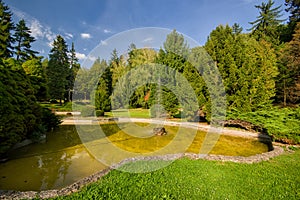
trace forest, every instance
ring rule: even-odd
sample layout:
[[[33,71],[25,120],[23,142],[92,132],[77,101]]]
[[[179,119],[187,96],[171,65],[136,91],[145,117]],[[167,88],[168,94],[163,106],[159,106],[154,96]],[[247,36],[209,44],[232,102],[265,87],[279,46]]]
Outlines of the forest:
[[[90,69],[80,65],[76,57],[75,44],[71,43],[71,49],[60,34],[55,38],[48,58],[40,57],[38,52],[32,49],[31,44],[35,41],[25,21],[21,20],[15,25],[12,20],[12,14],[8,6],[0,0],[0,78],[0,155],[4,153],[15,144],[27,138],[35,138],[58,125],[60,121],[49,110],[42,107],[41,102],[53,102],[61,105],[70,103],[74,97],[82,102],[91,101],[93,105],[90,114],[98,113],[102,115],[106,112],[121,108],[139,108],[150,109],[152,116],[157,117],[156,104],[161,104],[167,117],[171,118],[180,117],[192,121],[205,121],[211,124],[213,97],[201,72],[195,68],[194,64],[197,60],[207,58],[203,54],[204,49],[213,61],[221,76],[226,94],[226,119],[236,119],[246,121],[260,127],[263,132],[272,136],[275,141],[294,144],[300,144],[300,2],[296,0],[287,0],[284,6],[275,7],[273,0],[269,0],[255,6],[259,11],[257,16],[250,23],[251,29],[245,30],[238,24],[217,26],[210,34],[204,46],[190,48],[184,39],[183,35],[174,30],[168,35],[161,49],[157,50],[149,48],[138,48],[133,44],[128,44],[128,54],[119,55],[116,49],[111,53],[111,60],[97,59]],[[139,87],[135,91],[124,98],[115,99],[114,87],[121,86],[126,90],[129,85],[138,84],[126,82],[129,72],[141,67],[146,68],[153,64],[168,66],[175,77],[182,76],[188,81],[197,98],[197,108],[189,112],[185,112],[183,103],[170,88],[179,87],[180,83],[175,78],[165,80],[170,87],[149,83]],[[136,81],[141,77],[146,77],[150,74],[132,73]],[[289,20],[282,19],[282,12],[289,12]],[[93,74],[102,74],[99,78]],[[156,99],[159,92],[160,98]],[[79,103],[74,100],[73,104]]]

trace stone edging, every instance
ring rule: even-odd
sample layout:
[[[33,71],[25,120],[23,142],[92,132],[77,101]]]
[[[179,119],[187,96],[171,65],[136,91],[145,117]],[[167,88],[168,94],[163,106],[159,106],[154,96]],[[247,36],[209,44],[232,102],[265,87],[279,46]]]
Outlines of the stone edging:
[[[112,170],[117,168],[127,163],[132,162],[146,160],[165,160],[167,161],[174,160],[186,157],[193,160],[197,160],[199,159],[220,161],[225,162],[246,163],[250,164],[252,163],[256,163],[269,160],[269,159],[282,154],[285,150],[279,146],[274,146],[274,150],[264,153],[248,157],[238,156],[209,155],[205,155],[189,153],[179,154],[170,154],[162,156],[140,157],[134,158],[130,158],[126,159],[115,165],[101,171],[92,175],[82,179],[66,187],[59,190],[49,190],[37,192],[38,191],[27,191],[23,192],[19,191],[0,191],[0,199],[26,199],[39,198],[43,199],[48,198],[59,196],[65,196],[75,192],[78,192],[81,188],[87,184],[95,182],[107,174]]]

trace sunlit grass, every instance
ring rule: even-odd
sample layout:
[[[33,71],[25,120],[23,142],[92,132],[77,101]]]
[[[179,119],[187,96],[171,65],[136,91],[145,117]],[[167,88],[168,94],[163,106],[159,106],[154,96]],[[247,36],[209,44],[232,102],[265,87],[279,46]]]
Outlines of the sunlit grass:
[[[232,200],[265,199],[283,199],[296,200],[300,199],[300,178],[299,174],[300,162],[300,152],[299,150],[292,154],[286,153],[269,161],[252,164],[244,164],[228,162],[199,160],[179,159],[166,167],[152,172],[144,173],[132,173],[124,172],[129,167],[135,165],[139,165],[139,162],[130,163],[122,167],[123,171],[114,170],[98,181],[85,187],[78,192],[65,197],[58,197],[55,199],[228,199]],[[151,162],[156,165],[161,164],[166,161],[139,161],[142,162]]]
[[[124,117],[141,118],[150,118],[150,110],[148,109],[120,109],[118,110],[114,110],[110,112],[105,112],[105,116],[110,117]]]

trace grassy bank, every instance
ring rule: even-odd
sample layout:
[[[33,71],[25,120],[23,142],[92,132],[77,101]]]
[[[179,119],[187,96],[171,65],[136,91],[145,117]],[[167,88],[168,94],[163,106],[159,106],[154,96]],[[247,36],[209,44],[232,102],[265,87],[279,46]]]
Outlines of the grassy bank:
[[[226,163],[214,161],[179,159],[167,167],[150,173],[138,174],[127,173],[114,170],[97,182],[84,187],[79,193],[75,193],[70,196],[55,198],[58,199],[300,199],[300,178],[299,174],[300,164],[300,149],[293,153],[286,153],[269,161],[255,164],[242,164],[227,162]],[[131,163],[124,167],[131,167],[138,164]],[[157,164],[164,161],[151,161]]]

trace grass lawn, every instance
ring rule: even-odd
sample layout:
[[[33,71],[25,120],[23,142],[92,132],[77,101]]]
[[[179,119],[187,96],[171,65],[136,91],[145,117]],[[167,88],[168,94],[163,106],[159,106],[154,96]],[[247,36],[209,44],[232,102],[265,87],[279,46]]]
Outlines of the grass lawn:
[[[135,174],[114,170],[100,180],[85,187],[79,192],[66,197],[59,197],[55,199],[248,199],[300,199],[300,177],[299,173],[300,167],[300,149],[293,153],[286,153],[269,161],[253,164],[243,164],[227,162],[181,159],[174,162],[169,166],[153,172],[147,173]],[[134,165],[139,165],[139,162],[126,164],[124,168],[131,167]],[[147,161],[153,164],[159,164],[165,161]]]
[[[123,117],[140,118],[151,118],[149,109],[143,109],[139,108],[137,109],[121,109],[115,110],[111,112],[105,112],[105,116],[112,117]]]
[[[72,104],[70,101],[69,103],[63,104],[62,105],[49,103],[40,103],[41,106],[45,108],[47,108],[51,110],[54,109],[52,110],[62,111],[60,112],[68,111],[72,111]]]

